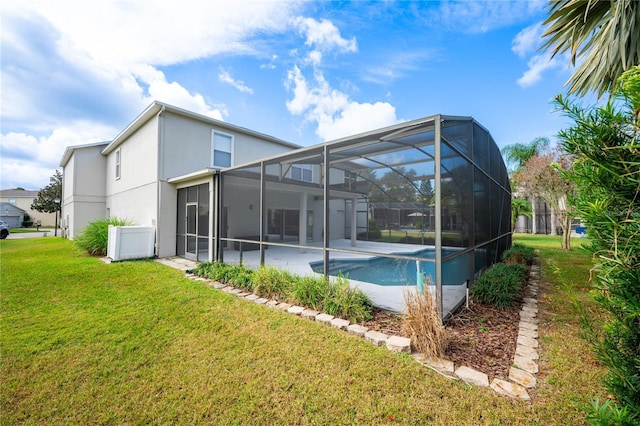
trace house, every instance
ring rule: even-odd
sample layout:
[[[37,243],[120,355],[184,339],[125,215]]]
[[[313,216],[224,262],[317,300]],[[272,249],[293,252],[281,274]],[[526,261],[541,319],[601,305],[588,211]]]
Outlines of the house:
[[[19,189],[10,189],[6,190],[0,190],[0,202],[12,204],[21,210],[30,217],[30,220],[34,222],[34,225],[38,220],[42,226],[51,227],[55,226],[55,213],[49,213],[41,212],[31,209],[31,205],[38,195],[39,191],[35,191]],[[14,217],[10,220],[6,220],[3,216],[3,220],[8,222],[12,228],[22,227],[22,218],[18,223],[16,218]],[[0,214],[4,215],[4,210],[3,210]]]
[[[498,148],[488,131],[471,117],[435,115],[308,147],[299,145],[155,101],[111,141],[67,148],[60,163],[63,168],[62,222],[71,239],[91,220],[114,216],[155,228],[155,255],[159,257],[179,256],[199,261],[218,260],[255,267],[270,265],[301,275],[348,275],[351,284],[361,287],[377,306],[398,311],[404,309],[403,289],[430,286],[443,317],[465,301],[468,288],[479,274],[499,259],[511,243],[511,192],[507,172]],[[384,233],[372,232],[371,227],[384,219],[388,225]],[[408,224],[414,225],[411,231],[399,227]],[[396,225],[395,210],[400,211]]]
[[[202,218],[209,205],[213,205],[213,183],[220,169],[229,167],[298,148],[298,146],[266,135],[159,102],[153,102],[112,141],[69,147],[65,150],[60,164],[63,169],[62,223],[68,237],[73,238],[92,220],[113,216],[128,219],[139,225],[156,227],[156,255],[160,257],[176,255],[177,230],[182,229],[185,220],[177,221],[178,204],[190,213],[195,206],[199,206],[199,232],[208,235],[205,229],[208,225]]]
[[[18,228],[22,227],[26,211],[16,206],[15,204],[6,202],[0,202],[0,220],[5,221],[10,228]]]

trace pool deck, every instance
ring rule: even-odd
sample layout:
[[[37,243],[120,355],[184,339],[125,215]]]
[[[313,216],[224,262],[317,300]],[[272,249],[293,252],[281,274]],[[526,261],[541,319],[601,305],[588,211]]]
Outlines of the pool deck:
[[[265,264],[279,269],[283,269],[300,276],[317,276],[321,275],[312,270],[311,263],[320,262],[324,260],[322,248],[309,247],[303,249],[270,245],[265,251]],[[349,279],[351,285],[359,288],[369,296],[375,306],[397,312],[405,312],[404,291],[400,291],[400,286],[383,286]],[[420,245],[358,241],[355,247],[351,246],[351,240],[331,240],[329,249],[367,251],[386,254],[397,253],[412,253],[430,247]],[[443,286],[443,311],[445,315],[454,310],[466,295],[466,285],[452,286],[452,285]],[[255,269],[260,267],[260,250],[243,251],[242,261],[245,266]],[[376,254],[369,255],[360,253],[330,252],[331,259],[365,259],[376,257]],[[237,265],[240,261],[240,251],[224,249],[224,262]],[[416,291],[416,286],[406,286],[406,291]],[[431,294],[435,294],[434,287]]]

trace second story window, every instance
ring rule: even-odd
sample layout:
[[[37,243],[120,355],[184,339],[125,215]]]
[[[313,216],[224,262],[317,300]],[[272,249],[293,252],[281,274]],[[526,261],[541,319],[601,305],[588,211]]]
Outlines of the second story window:
[[[214,131],[213,134],[212,148],[213,154],[212,163],[213,167],[231,167],[233,160],[233,136]]]
[[[121,149],[117,149],[115,152],[115,177],[116,179],[120,179],[121,175]]]
[[[312,166],[309,164],[295,164],[291,166],[290,177],[292,179],[298,180],[306,182],[312,182]]]

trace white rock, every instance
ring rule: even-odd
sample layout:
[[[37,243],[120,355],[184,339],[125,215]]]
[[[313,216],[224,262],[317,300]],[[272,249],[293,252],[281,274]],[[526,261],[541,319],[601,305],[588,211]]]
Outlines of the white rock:
[[[513,362],[513,366],[520,369],[533,374],[538,373],[539,369],[538,364],[534,361],[532,359],[519,356],[515,354]]]
[[[473,385],[484,387],[489,386],[488,376],[484,373],[478,371],[469,367],[461,366],[456,369],[454,374],[464,381]]]
[[[389,336],[385,334],[374,330],[370,330],[365,333],[364,338],[368,341],[372,343],[377,346],[381,346],[385,344]]]
[[[523,370],[513,367],[511,367],[509,373],[509,378],[510,380],[519,384],[526,388],[535,388],[537,381],[536,377],[532,374]]]
[[[525,400],[530,400],[530,396],[524,387],[518,384],[503,380],[495,378],[491,383],[491,387],[496,393],[514,398]]]
[[[305,309],[304,307],[298,306],[292,306],[287,309],[287,312],[291,313],[295,315],[301,315],[301,314]]]
[[[348,326],[350,323],[350,321],[343,319],[339,318],[335,318],[330,322],[331,326],[339,329],[346,330]]]
[[[386,340],[386,347],[390,350],[394,352],[408,353],[409,355],[411,352],[411,342],[409,338],[394,335],[390,337]]]
[[[352,324],[347,327],[347,332],[351,334],[355,335],[359,337],[364,337],[365,333],[369,330],[365,327],[358,324]]]

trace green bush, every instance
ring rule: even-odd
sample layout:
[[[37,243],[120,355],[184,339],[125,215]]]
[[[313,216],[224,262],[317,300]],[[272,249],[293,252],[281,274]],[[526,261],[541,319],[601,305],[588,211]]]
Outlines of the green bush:
[[[254,292],[258,295],[265,298],[272,299],[285,300],[290,290],[294,285],[295,278],[286,271],[270,266],[264,266],[254,271],[253,275],[254,283]]]
[[[505,263],[519,263],[529,265],[529,266],[533,264],[536,258],[535,250],[531,247],[525,246],[521,244],[517,243],[513,243],[511,247],[503,252],[502,259]]]
[[[92,255],[104,255],[107,253],[108,237],[108,229],[109,225],[120,226],[130,226],[134,223],[127,219],[122,219],[115,217],[111,217],[90,222],[76,237],[74,241],[77,246]]]
[[[574,157],[573,170],[566,175],[576,183],[577,190],[571,200],[577,214],[586,224],[595,264],[595,286],[591,294],[607,314],[605,322],[593,319],[587,312],[582,319],[586,334],[600,360],[609,370],[604,382],[607,390],[616,397],[613,403],[596,404],[591,410],[589,421],[594,424],[640,424],[640,203],[638,198],[640,191],[640,118],[640,65],[624,73],[619,83],[620,91],[617,99],[612,98],[605,104],[597,107],[585,108],[558,98],[558,103],[573,122],[571,127],[558,133],[562,148]]]
[[[321,311],[324,309],[324,304],[325,298],[329,289],[329,281],[323,277],[314,277],[306,276],[296,278],[288,301],[297,304]]]
[[[371,319],[372,303],[361,290],[350,288],[347,278],[339,277],[333,281],[322,277],[299,277],[270,266],[265,266],[253,271],[242,266],[229,265],[217,261],[202,263],[192,270],[194,274],[251,291],[262,297],[271,299],[282,300],[324,312],[336,316],[347,318],[354,322]]]
[[[325,297],[324,304],[324,312],[331,315],[346,318],[353,322],[359,322],[367,320],[371,318],[371,301],[361,290],[350,287],[347,279],[343,277],[339,277],[329,282],[328,291]]]
[[[241,265],[236,265],[226,264],[219,261],[213,262],[204,262],[199,264],[195,269],[191,271],[195,274],[212,280],[221,282],[235,286],[249,291],[253,291],[253,271]]]
[[[234,286],[245,290],[252,291],[254,290],[254,272],[243,265],[235,265],[230,268],[229,275],[232,275],[225,281]]]
[[[525,281],[527,271],[527,267],[521,264],[510,264],[498,263],[488,268],[475,283],[471,289],[471,295],[476,301],[494,306],[501,309],[505,309],[513,306],[520,301],[522,294],[522,288]]]

